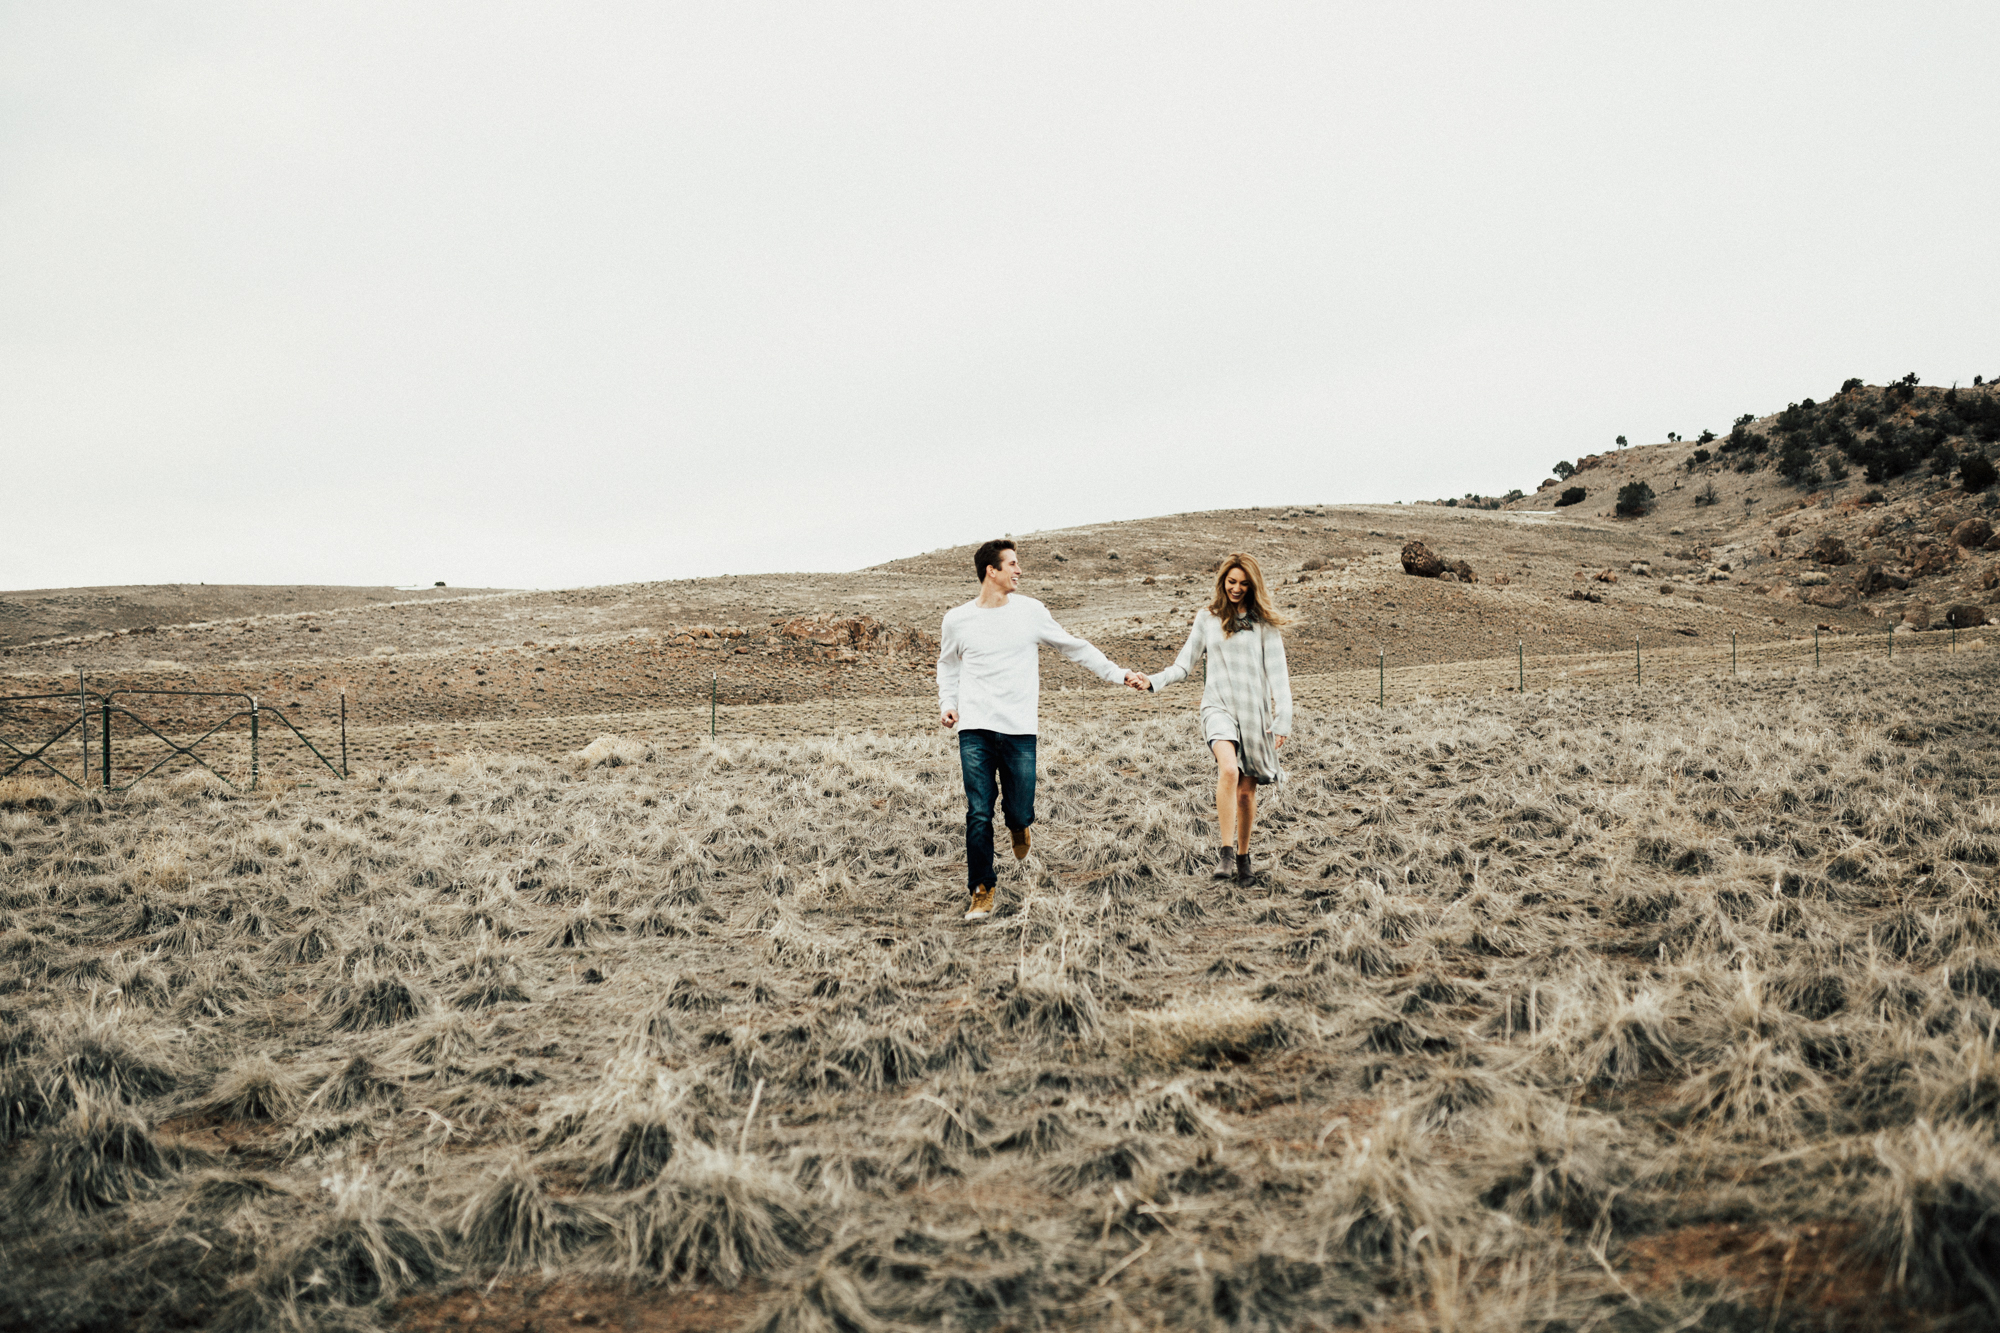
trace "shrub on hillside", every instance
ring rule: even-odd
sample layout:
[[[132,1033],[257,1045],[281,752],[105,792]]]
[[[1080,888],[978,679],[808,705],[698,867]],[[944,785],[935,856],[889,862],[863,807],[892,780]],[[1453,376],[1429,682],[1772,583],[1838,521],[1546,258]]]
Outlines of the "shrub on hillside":
[[[1564,490],[1555,503],[1557,507],[1566,507],[1581,503],[1586,497],[1587,493],[1584,487],[1573,486]]]
[[[1576,473],[1576,467],[1568,461],[1560,461],[1551,469],[1557,480],[1567,480]]]
[[[1618,491],[1615,508],[1618,515],[1630,517],[1643,515],[1648,512],[1655,498],[1655,494],[1648,483],[1636,480],[1625,484]]]
[[[1968,453],[1960,464],[1958,476],[1966,491],[1976,493],[1987,489],[2000,479],[2000,470],[1996,470],[1995,464],[1983,455]]]
[[[1740,418],[1732,428],[1731,433],[1719,447],[1721,452],[1738,452],[1761,453],[1767,448],[1767,441],[1765,436],[1750,429],[1748,413],[1744,418]]]
[[[1704,485],[1696,494],[1694,498],[1695,505],[1699,507],[1711,506],[1719,502],[1720,496],[1712,480]]]
[[[1696,467],[1709,461],[1712,456],[1709,450],[1703,448],[1697,450],[1685,460],[1684,466],[1687,470],[1692,471]]]
[[[1819,475],[1810,443],[1805,439],[1795,434],[1786,437],[1780,449],[1775,469],[1779,475],[1797,484],[1808,485],[1818,480]]]

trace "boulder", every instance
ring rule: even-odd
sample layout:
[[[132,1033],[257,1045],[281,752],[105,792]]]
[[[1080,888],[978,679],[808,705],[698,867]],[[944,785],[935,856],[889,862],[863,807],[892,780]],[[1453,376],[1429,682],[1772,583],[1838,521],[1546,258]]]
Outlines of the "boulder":
[[[1909,562],[1916,576],[1924,576],[1940,574],[1946,571],[1956,556],[1958,547],[1948,544],[1927,543],[1912,548],[1909,554]]]
[[[1470,584],[1478,581],[1472,566],[1464,560],[1449,562],[1449,567],[1456,575],[1459,581]]]
[[[1401,552],[1401,563],[1405,573],[1418,577],[1435,578],[1446,569],[1446,562],[1420,540],[1412,539],[1405,544]]]
[[[1594,576],[1595,581],[1614,584],[1619,581],[1619,576],[1616,572],[1606,568]]]
[[[1952,628],[1963,629],[1981,626],[1988,623],[1984,607],[1972,604],[1955,604],[1947,609],[1944,615],[1945,623]]]
[[[1839,566],[1849,563],[1852,558],[1842,539],[1830,534],[1824,534],[1813,544],[1808,553],[1811,558],[1822,564]]]
[[[1997,532],[1982,545],[1982,549],[1990,551],[2000,550],[2000,532]]]
[[[1814,588],[1801,599],[1808,604],[1829,609],[1841,609],[1847,607],[1851,601],[1849,593],[1843,588],[1829,586]]]
[[[1956,546],[1970,549],[1982,546],[1994,536],[1992,525],[1983,517],[1971,517],[1957,524],[1951,531],[1951,541]]]
[[[1907,589],[1909,581],[1899,575],[1884,569],[1880,564],[1869,564],[1857,577],[1856,583],[1857,591],[1865,596],[1891,589],[1900,590]]]
[[[1828,585],[1831,581],[1831,576],[1822,571],[1809,571],[1800,574],[1797,581],[1801,587],[1818,587]]]
[[[1931,624],[1932,608],[1930,603],[1920,601],[1911,603],[1905,608],[1902,618],[1902,622],[1911,626],[1913,630],[1928,630]]]

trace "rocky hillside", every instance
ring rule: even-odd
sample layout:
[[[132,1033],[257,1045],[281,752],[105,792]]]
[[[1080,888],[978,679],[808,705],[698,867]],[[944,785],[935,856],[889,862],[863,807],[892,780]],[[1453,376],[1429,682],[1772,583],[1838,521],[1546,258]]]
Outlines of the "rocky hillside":
[[[1889,386],[1869,386],[1852,379],[1825,402],[1807,398],[1763,417],[1744,414],[1723,437],[1704,430],[1699,437],[1585,456],[1559,464],[1532,494],[1494,502],[1476,497],[1455,503],[1607,521],[1660,535],[1665,553],[1729,567],[1738,579],[1772,598],[1828,609],[1860,608],[1923,626],[1952,607],[2000,604],[2000,561],[1989,544],[2000,498],[1991,456],[2000,449],[2000,384],[1945,388],[1921,386],[1910,376]]]

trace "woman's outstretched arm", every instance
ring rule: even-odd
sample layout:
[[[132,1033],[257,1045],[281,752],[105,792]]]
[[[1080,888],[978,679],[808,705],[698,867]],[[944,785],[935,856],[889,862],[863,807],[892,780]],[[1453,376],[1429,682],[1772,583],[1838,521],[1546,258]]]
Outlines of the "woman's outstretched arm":
[[[1185,679],[1205,653],[1206,637],[1203,632],[1202,617],[1208,614],[1205,609],[1197,613],[1187,640],[1174,663],[1151,677],[1151,691],[1158,692]]]

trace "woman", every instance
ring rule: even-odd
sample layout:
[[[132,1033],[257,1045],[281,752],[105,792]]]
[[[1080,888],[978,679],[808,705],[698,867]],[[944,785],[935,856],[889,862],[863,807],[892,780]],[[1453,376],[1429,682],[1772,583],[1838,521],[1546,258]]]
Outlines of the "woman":
[[[1186,678],[1199,660],[1208,659],[1200,713],[1204,737],[1218,765],[1217,799],[1220,847],[1213,877],[1248,884],[1253,876],[1249,848],[1258,786],[1282,780],[1277,751],[1286,741],[1292,725],[1292,706],[1281,626],[1288,622],[1275,614],[1259,564],[1250,554],[1231,553],[1218,569],[1213,598],[1195,617],[1190,635],[1174,664],[1150,679],[1155,693]]]

